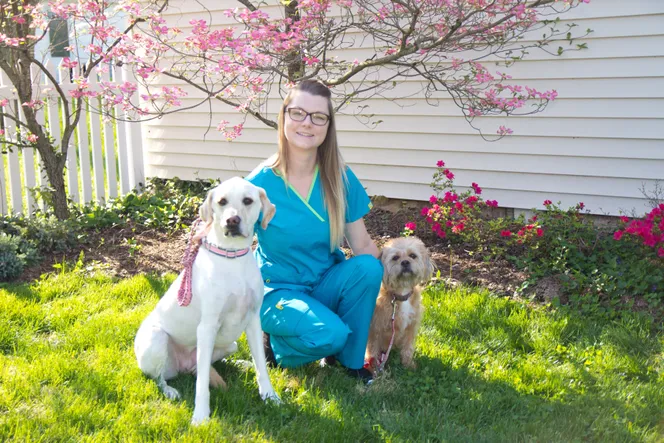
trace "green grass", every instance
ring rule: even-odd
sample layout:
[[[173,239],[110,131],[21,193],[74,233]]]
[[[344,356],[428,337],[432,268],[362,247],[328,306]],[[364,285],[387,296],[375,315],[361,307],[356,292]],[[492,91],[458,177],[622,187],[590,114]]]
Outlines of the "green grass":
[[[664,338],[647,319],[633,314],[619,321],[597,320],[530,306],[471,289],[449,291],[439,287],[430,288],[424,298],[427,310],[417,345],[417,369],[409,372],[396,363],[368,389],[346,377],[339,368],[320,368],[314,364],[295,370],[270,369],[271,380],[284,402],[280,407],[261,402],[252,370],[237,364],[219,363],[215,365],[229,385],[228,392],[212,391],[212,421],[198,429],[190,426],[194,397],[194,377],[184,374],[171,383],[183,394],[183,401],[168,401],[138,369],[133,354],[133,337],[141,321],[175,277],[140,276],[120,281],[83,269],[46,278],[29,285],[0,285],[0,441],[222,441],[227,440],[318,441],[662,441],[664,434]],[[250,358],[244,338],[233,360]]]

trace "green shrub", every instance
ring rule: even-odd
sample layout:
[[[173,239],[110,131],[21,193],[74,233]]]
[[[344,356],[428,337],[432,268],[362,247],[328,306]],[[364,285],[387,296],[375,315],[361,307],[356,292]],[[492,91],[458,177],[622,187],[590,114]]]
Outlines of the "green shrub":
[[[168,180],[154,178],[149,180],[145,190],[141,193],[131,193],[102,205],[90,205],[83,207],[73,206],[72,212],[77,223],[83,228],[89,228],[96,229],[124,224],[130,222],[150,228],[163,229],[172,231],[187,228],[193,219],[197,218],[197,212],[205,196],[205,191],[213,185],[215,181],[184,181],[176,178]]]
[[[0,235],[0,281],[4,282],[13,280],[22,274],[25,264],[25,259],[23,255],[19,253],[21,240],[14,236],[5,234],[3,231]]]

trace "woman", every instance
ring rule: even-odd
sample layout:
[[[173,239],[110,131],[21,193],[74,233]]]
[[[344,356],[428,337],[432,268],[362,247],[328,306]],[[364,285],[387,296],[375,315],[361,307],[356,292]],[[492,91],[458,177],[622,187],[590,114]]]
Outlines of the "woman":
[[[370,209],[371,203],[359,180],[343,162],[337,144],[336,130],[330,91],[324,84],[306,79],[292,89],[285,99],[278,116],[279,128],[279,152],[259,166],[246,179],[265,189],[270,200],[277,208],[276,215],[265,231],[257,224],[258,245],[256,255],[265,285],[265,296],[261,311],[262,328],[266,334],[266,352],[268,360],[285,367],[294,367],[327,357],[333,357],[347,368],[348,373],[367,383],[371,382],[371,373],[363,367],[369,326],[382,278],[382,265],[378,259],[379,251],[368,234],[362,218]],[[355,254],[347,261],[339,246],[345,236]]]

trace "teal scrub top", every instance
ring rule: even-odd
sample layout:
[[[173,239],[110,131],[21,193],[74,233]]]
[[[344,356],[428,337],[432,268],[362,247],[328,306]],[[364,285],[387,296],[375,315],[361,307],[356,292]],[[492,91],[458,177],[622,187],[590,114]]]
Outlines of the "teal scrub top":
[[[255,256],[264,281],[266,293],[275,289],[290,289],[310,292],[320,281],[325,272],[336,264],[345,260],[344,253],[338,248],[330,252],[329,220],[324,200],[323,190],[317,167],[308,195],[302,196],[288,183],[270,168],[262,164],[246,177],[249,182],[264,189],[269,199],[276,207],[276,214],[264,231],[257,221],[255,231],[257,235],[258,245],[255,251]],[[347,200],[346,223],[354,222],[368,213],[371,208],[371,202],[365,190],[350,168],[347,168],[346,198]]]

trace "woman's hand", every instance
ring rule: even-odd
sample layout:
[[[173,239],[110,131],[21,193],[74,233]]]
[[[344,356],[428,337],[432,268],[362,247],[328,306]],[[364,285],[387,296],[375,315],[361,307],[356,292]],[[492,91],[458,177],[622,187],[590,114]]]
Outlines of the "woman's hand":
[[[369,235],[362,218],[354,222],[346,224],[345,229],[345,235],[355,256],[368,254],[378,258],[380,253],[377,247]]]

